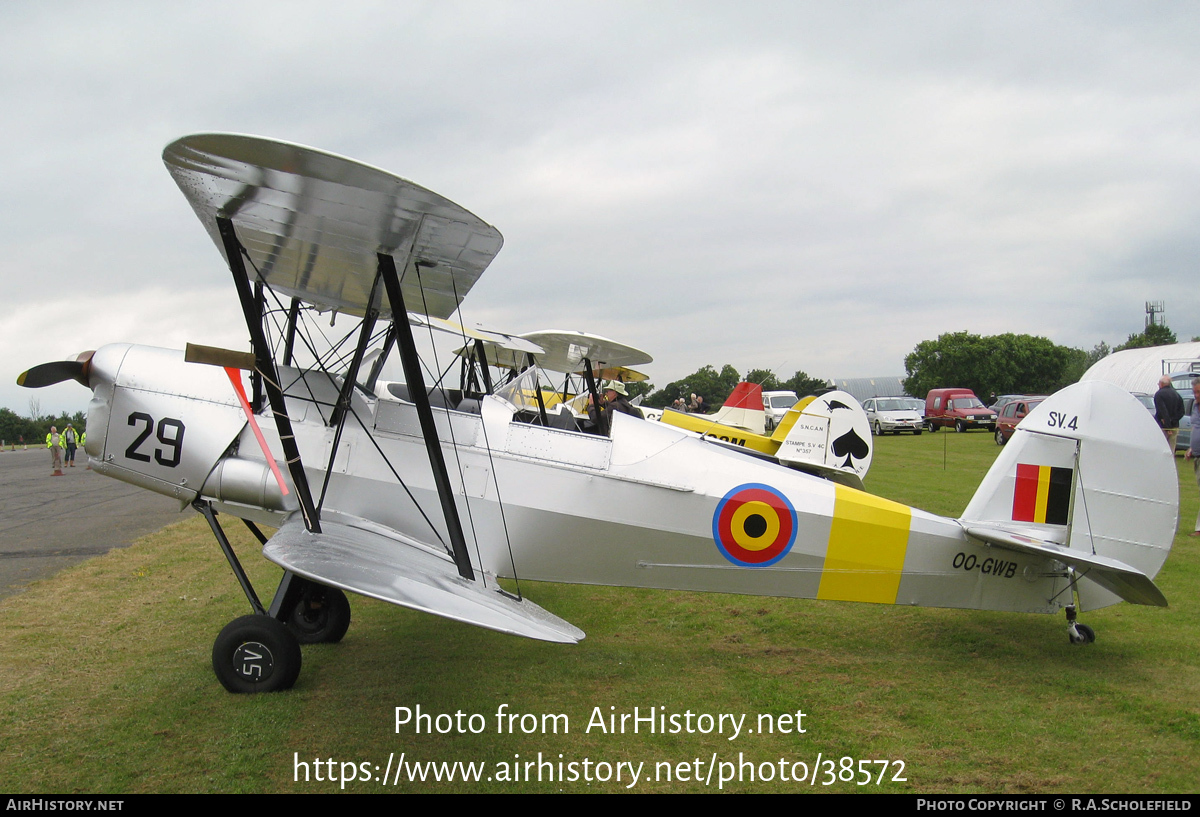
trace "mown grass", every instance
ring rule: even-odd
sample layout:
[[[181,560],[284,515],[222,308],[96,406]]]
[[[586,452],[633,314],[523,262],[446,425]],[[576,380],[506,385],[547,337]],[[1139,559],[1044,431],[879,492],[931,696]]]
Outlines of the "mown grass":
[[[209,664],[212,638],[247,606],[201,519],[194,518],[70,570],[0,603],[0,789],[9,792],[324,792],[341,790],[338,783],[315,782],[315,759],[386,767],[389,759],[484,762],[494,777],[498,764],[518,760],[645,762],[637,791],[716,791],[716,783],[653,780],[656,763],[729,762],[790,763],[842,758],[903,760],[905,781],[859,787],[841,780],[827,787],[824,767],[816,785],[760,780],[726,783],[726,791],[1075,792],[1193,792],[1200,780],[1200,616],[1194,590],[1200,577],[1196,540],[1181,535],[1158,581],[1173,605],[1167,610],[1122,605],[1085,615],[1099,639],[1086,649],[1068,645],[1062,618],[527,583],[525,594],[589,633],[580,646],[564,647],[508,637],[354,597],[354,623],[342,644],[305,647],[301,679],[289,693],[230,696],[214,681]],[[877,493],[939,513],[958,515],[999,449],[986,435],[942,433],[879,440],[868,485]],[[804,734],[647,734],[611,734],[585,729],[593,710],[631,712],[636,707],[674,713],[746,714],[751,729],[758,715],[804,712]],[[623,791],[628,779],[620,781],[347,783],[345,791]],[[417,707],[428,713],[478,713],[487,719],[483,734],[415,734],[410,726],[395,732],[395,707]],[[495,712],[503,704],[513,713],[568,715],[569,734],[497,734]],[[231,524],[237,548],[260,589],[268,594],[279,572],[256,555],[258,547]],[[1180,462],[1183,529],[1190,530],[1199,499],[1190,467]],[[309,782],[295,782],[294,753],[309,764]]]

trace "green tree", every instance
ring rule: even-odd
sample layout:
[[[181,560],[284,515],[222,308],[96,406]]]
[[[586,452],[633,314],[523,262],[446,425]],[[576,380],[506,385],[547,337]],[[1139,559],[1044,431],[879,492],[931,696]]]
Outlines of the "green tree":
[[[1130,335],[1125,343],[1116,347],[1113,351],[1120,351],[1128,349],[1144,348],[1178,343],[1175,333],[1163,324],[1150,324],[1142,333]]]
[[[1101,341],[1089,352],[1075,348],[1070,348],[1071,359],[1067,366],[1063,379],[1068,383],[1078,382],[1082,376],[1091,366],[1111,353],[1111,349],[1106,342]]]
[[[778,390],[780,386],[778,379],[770,369],[752,369],[745,374],[742,380],[760,385],[764,391]]]
[[[784,382],[779,384],[779,390],[791,390],[799,397],[817,394],[829,388],[829,381],[811,377],[802,371],[797,371],[791,378]]]
[[[656,391],[643,401],[645,405],[661,408],[669,405],[677,398],[689,399],[691,394],[701,395],[710,406],[716,407],[721,405],[741,379],[736,369],[727,363],[719,372],[711,365],[705,365],[695,372]]]
[[[1058,346],[1046,338],[1037,336],[1008,334],[984,337],[964,332],[943,334],[933,341],[922,341],[904,361],[908,378],[903,382],[907,393],[922,397],[934,388],[953,387],[969,388],[984,400],[992,393],[1049,393],[1067,384],[1079,361],[1079,350]]]
[[[639,381],[626,383],[626,387],[630,401],[640,395],[647,395],[653,391],[653,384],[648,381]]]

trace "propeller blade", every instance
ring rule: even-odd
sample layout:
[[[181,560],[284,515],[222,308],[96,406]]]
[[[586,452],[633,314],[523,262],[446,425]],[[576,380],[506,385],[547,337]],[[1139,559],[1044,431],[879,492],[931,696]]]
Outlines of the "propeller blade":
[[[88,377],[93,351],[81,353],[75,361],[58,361],[37,365],[19,375],[16,384],[29,388],[40,388],[69,380],[74,380],[88,387]]]

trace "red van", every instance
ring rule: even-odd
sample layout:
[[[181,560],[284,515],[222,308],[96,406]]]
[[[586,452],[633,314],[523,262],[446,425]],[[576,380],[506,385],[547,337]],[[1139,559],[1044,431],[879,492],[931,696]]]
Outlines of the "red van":
[[[932,432],[942,427],[952,426],[960,433],[975,428],[986,428],[990,433],[996,429],[997,413],[986,407],[970,389],[958,388],[931,389],[926,398],[926,424]]]

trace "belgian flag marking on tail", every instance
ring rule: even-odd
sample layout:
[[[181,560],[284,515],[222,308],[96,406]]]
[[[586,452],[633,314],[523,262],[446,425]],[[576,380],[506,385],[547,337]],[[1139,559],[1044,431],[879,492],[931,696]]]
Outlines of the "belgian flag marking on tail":
[[[1012,519],[1016,521],[1063,525],[1067,524],[1073,484],[1073,469],[1069,468],[1026,464],[1018,464],[1014,491]]]

